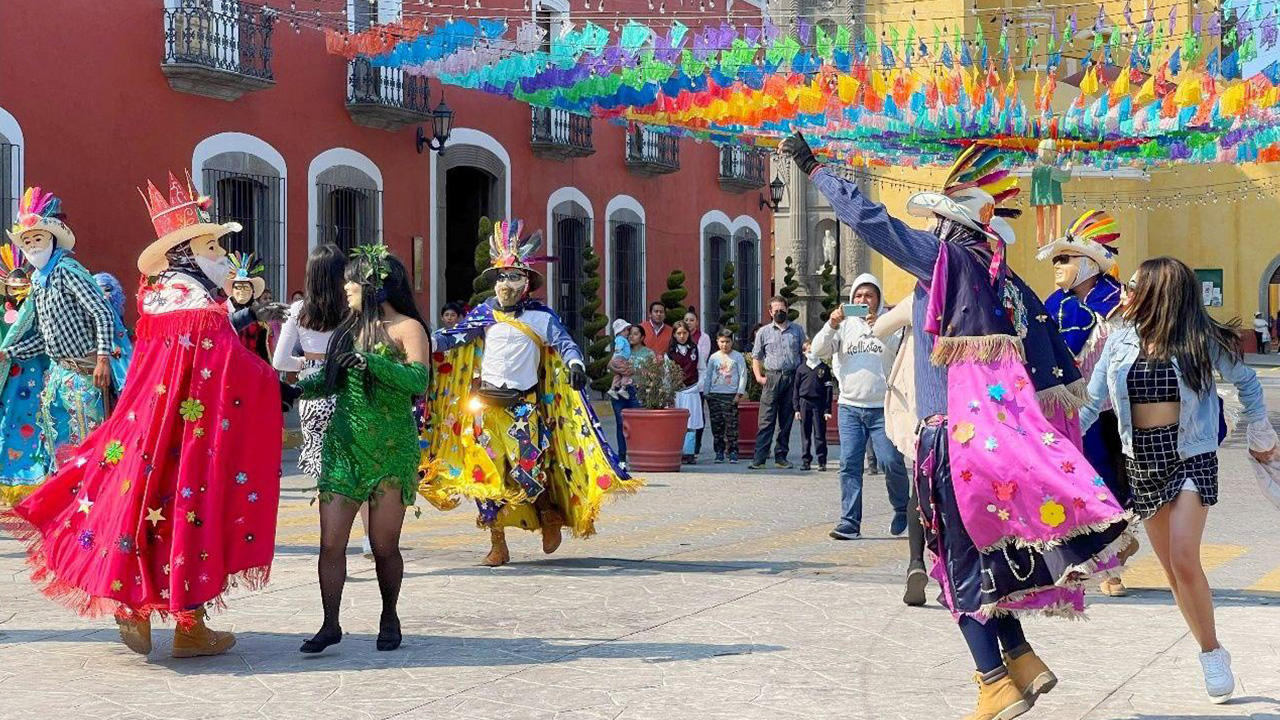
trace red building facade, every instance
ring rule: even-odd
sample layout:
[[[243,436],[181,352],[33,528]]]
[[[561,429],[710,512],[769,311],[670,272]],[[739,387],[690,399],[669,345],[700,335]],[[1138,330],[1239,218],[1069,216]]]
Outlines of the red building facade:
[[[668,138],[479,93],[445,88],[444,98],[457,115],[444,155],[415,147],[418,126],[431,135],[430,110],[442,97],[438,84],[326,54],[323,34],[290,11],[288,0],[269,0],[275,9],[228,0],[133,0],[107,3],[44,0],[6,4],[0,64],[0,222],[11,223],[23,185],[39,185],[62,197],[69,224],[78,232],[77,257],[92,270],[113,272],[129,287],[137,275],[133,260],[154,235],[136,188],[189,168],[198,190],[212,197],[218,220],[237,219],[246,229],[228,240],[232,247],[256,252],[268,267],[268,282],[278,299],[301,287],[307,254],[318,242],[384,242],[413,269],[421,306],[435,316],[444,302],[470,297],[479,217],[524,219],[527,230],[543,229],[549,252],[562,258],[548,269],[547,300],[574,324],[580,303],[581,253],[588,242],[600,256],[604,309],[609,316],[640,320],[647,303],[664,292],[669,271],[684,270],[689,298],[711,328],[725,261],[735,260],[740,293],[739,319],[746,329],[760,320],[771,251],[768,210],[760,208],[768,167],[762,155]],[[296,6],[323,8],[316,25],[346,20],[350,28],[407,12],[394,1],[300,2]],[[529,13],[553,23],[575,22],[564,0],[540,0]]]

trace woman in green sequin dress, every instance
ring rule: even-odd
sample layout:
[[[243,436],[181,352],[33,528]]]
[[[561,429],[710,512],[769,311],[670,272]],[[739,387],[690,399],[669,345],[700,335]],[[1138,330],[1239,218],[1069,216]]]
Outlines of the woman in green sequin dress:
[[[361,504],[369,502],[369,535],[383,604],[376,649],[393,650],[400,646],[401,634],[396,605],[403,576],[399,539],[406,508],[414,502],[420,457],[414,399],[427,391],[430,349],[426,324],[415,306],[403,263],[386,253],[385,246],[365,246],[354,250],[352,262],[347,265],[345,290],[351,310],[346,320],[335,332],[328,347],[324,372],[298,383],[306,398],[336,395],[336,407],[324,438],[319,483],[320,497],[321,548],[318,566],[324,616],[322,629],[301,647],[303,653],[317,653],[342,640],[339,611],[346,575],[346,550],[352,524]]]

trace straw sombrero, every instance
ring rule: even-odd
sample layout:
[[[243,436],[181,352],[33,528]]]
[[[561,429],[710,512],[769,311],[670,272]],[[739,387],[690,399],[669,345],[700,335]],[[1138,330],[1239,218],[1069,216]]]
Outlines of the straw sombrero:
[[[61,200],[50,193],[42,191],[40,187],[29,187],[25,192],[20,202],[16,222],[7,234],[12,242],[17,243],[22,234],[34,230],[43,230],[52,234],[56,240],[55,247],[67,251],[74,249],[76,241],[74,233],[61,219]]]
[[[228,288],[238,283],[250,283],[253,290],[252,298],[256,300],[261,297],[266,288],[266,282],[260,275],[265,271],[265,267],[253,254],[235,252],[228,256],[233,269],[233,273],[228,282]]]
[[[169,200],[165,199],[150,180],[145,192],[140,189],[148,208],[157,237],[139,256],[137,266],[144,275],[151,276],[157,275],[168,267],[167,254],[169,250],[198,237],[211,235],[216,239],[230,233],[242,230],[242,226],[237,222],[213,223],[207,211],[211,204],[211,199],[206,196],[196,196],[190,184],[189,175],[185,186],[170,172],[169,177]]]

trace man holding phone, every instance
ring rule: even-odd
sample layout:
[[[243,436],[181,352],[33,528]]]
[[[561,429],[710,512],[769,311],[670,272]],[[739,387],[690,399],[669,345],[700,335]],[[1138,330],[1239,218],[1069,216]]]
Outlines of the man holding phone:
[[[850,540],[861,538],[863,469],[863,461],[868,441],[873,444],[876,456],[884,470],[894,516],[890,530],[893,535],[901,535],[906,530],[909,489],[903,457],[893,445],[885,431],[884,406],[888,376],[899,341],[896,334],[881,342],[872,331],[881,307],[881,285],[875,276],[865,273],[855,279],[850,295],[850,302],[835,310],[814,338],[812,349],[819,358],[832,361],[835,376],[839,384],[838,417],[841,457],[840,479],[842,503],[840,522],[829,534],[833,539]]]

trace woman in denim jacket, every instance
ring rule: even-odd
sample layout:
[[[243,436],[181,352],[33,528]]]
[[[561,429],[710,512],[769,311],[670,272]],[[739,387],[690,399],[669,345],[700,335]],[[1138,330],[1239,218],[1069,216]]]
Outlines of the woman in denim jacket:
[[[1217,640],[1210,587],[1200,562],[1200,547],[1209,507],[1217,502],[1219,405],[1213,372],[1237,387],[1244,421],[1249,423],[1251,454],[1263,463],[1274,453],[1276,436],[1268,421],[1262,388],[1253,370],[1242,362],[1237,326],[1214,322],[1202,305],[1200,284],[1188,265],[1167,256],[1144,261],[1130,283],[1121,318],[1127,322],[1111,334],[1089,380],[1090,404],[1081,411],[1082,432],[1096,421],[1108,397],[1117,414],[1126,470],[1132,487],[1134,510],[1143,517],[1154,550],[1164,570],[1178,606],[1201,649],[1200,659],[1210,700],[1224,703],[1235,690],[1229,655]]]

